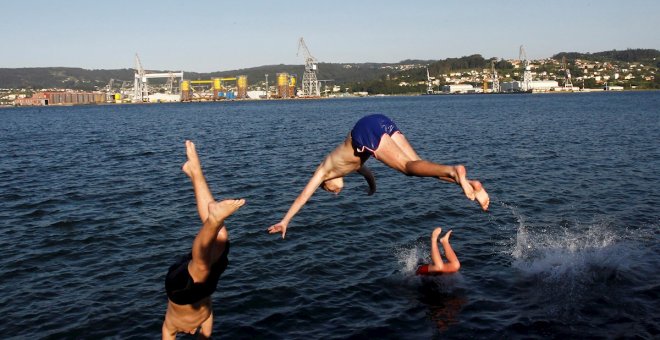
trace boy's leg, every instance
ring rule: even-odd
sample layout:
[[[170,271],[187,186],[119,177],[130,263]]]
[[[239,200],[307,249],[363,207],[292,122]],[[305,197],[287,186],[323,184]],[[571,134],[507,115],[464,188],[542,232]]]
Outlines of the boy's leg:
[[[197,208],[201,221],[205,222],[208,217],[208,208],[210,203],[214,201],[214,199],[211,193],[202,171],[201,164],[193,142],[188,140],[185,142],[186,148],[187,160],[182,167],[183,172],[191,179],[197,204]]]
[[[416,152],[407,139],[401,132],[398,132],[391,135],[391,138],[408,157],[412,160],[421,160],[421,159]]]
[[[218,253],[215,246],[220,229],[224,227],[224,220],[241,207],[246,201],[242,199],[239,200],[224,200],[220,202],[213,202],[208,205],[208,216],[194,240],[192,250],[192,259],[188,266],[188,271],[195,282],[201,282],[205,281],[214,262],[213,255]]]
[[[434,229],[431,236],[431,256],[432,262],[429,266],[429,272],[442,272],[444,268],[444,264],[441,257],[440,252],[437,245],[438,236],[439,236],[441,232],[441,228],[439,227]]]
[[[381,138],[380,144],[375,154],[377,159],[389,166],[409,176],[426,177],[435,177],[453,183],[459,184],[462,188],[466,196],[471,200],[475,200],[474,190],[466,178],[465,168],[462,166],[451,166],[443,165],[423,160],[415,160],[409,157],[397,143],[389,135],[385,134]],[[401,141],[403,140],[399,137],[394,137]]]
[[[193,241],[192,254],[192,259],[188,267],[191,275],[196,282],[205,280],[212,265],[224,250],[223,246],[227,239],[227,233],[224,229],[224,220],[244,204],[244,200],[227,200],[220,202],[215,202],[206,181],[202,171],[200,161],[193,142],[191,141],[186,141],[186,153],[188,158],[187,162],[183,165],[182,169],[190,178],[192,182],[194,191],[199,215],[203,223],[202,227]]]
[[[442,243],[445,255],[448,261],[444,267],[445,272],[457,272],[460,268],[460,263],[458,259],[449,242],[449,238],[452,232],[450,229],[445,236],[441,238],[440,242]]]
[[[483,210],[487,210],[487,209],[489,205],[489,196],[485,190],[480,182],[475,180],[469,180],[470,185],[473,187],[475,195],[476,200],[479,202],[482,207]]]

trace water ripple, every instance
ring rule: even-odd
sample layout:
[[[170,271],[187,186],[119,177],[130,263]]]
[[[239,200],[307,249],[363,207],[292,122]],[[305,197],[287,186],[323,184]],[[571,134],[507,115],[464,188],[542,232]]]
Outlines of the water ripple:
[[[196,141],[207,179],[216,198],[243,197],[248,203],[226,222],[232,245],[227,269],[214,296],[215,334],[228,338],[305,339],[388,338],[520,338],[631,337],[652,338],[658,334],[660,249],[658,173],[660,154],[656,145],[658,92],[532,96],[432,96],[326,101],[287,101],[3,109],[0,136],[0,273],[3,278],[0,311],[5,317],[0,330],[17,338],[157,338],[166,306],[163,282],[169,263],[189,249],[200,225],[191,185],[180,169],[185,159],[183,140]],[[491,195],[491,212],[483,213],[454,186],[437,180],[406,177],[372,159],[367,163],[377,176],[378,192],[368,197],[363,178],[348,175],[343,193],[337,196],[319,191],[290,223],[285,240],[264,230],[280,220],[325,154],[341,141],[358,118],[374,111],[392,116],[422,157],[447,164],[464,163],[470,177],[481,179]],[[429,263],[430,235],[435,226],[453,230],[452,244],[463,266],[457,275],[423,278],[413,275],[418,263]]]

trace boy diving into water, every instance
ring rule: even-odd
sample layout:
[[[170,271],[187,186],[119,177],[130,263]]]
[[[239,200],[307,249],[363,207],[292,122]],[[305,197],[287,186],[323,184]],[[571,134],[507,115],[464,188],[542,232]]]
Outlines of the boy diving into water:
[[[467,198],[471,200],[476,200],[484,211],[488,210],[489,196],[479,181],[467,179],[465,167],[461,165],[450,166],[434,163],[420,158],[399,129],[388,117],[379,114],[362,117],[355,125],[345,140],[325,157],[303,190],[293,203],[284,218],[278,223],[267,228],[269,233],[281,233],[284,239],[289,222],[306,203],[320,185],[326,191],[337,194],[343,189],[343,177],[353,172],[358,172],[366,179],[369,185],[369,195],[373,194],[376,189],[375,179],[372,173],[364,164],[372,155],[388,166],[408,176],[423,177],[434,177],[444,181],[460,185]]]
[[[421,265],[416,272],[417,275],[431,275],[451,273],[457,272],[460,268],[460,263],[449,242],[449,238],[452,232],[450,229],[440,240],[442,244],[448,262],[444,264],[437,243],[438,237],[441,233],[441,228],[437,227],[432,233],[431,240],[431,255],[432,263]]]
[[[193,242],[191,252],[169,268],[165,283],[168,300],[167,310],[162,328],[162,339],[175,339],[177,333],[186,333],[193,334],[198,331],[198,338],[210,338],[213,324],[213,313],[211,295],[216,289],[218,281],[228,264],[229,239],[224,221],[245,203],[244,199],[215,201],[206,182],[194,144],[190,141],[186,141],[187,162],[182,167],[183,172],[191,179],[195,195],[199,216],[203,224]]]

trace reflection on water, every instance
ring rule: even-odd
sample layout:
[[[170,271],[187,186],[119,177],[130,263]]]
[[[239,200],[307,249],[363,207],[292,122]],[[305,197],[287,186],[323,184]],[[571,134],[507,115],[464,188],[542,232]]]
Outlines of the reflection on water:
[[[438,332],[445,332],[452,326],[458,324],[461,311],[468,301],[468,298],[459,290],[452,288],[455,280],[454,276],[459,274],[450,274],[437,277],[423,277],[419,289],[419,302],[429,307],[428,316],[437,326]]]

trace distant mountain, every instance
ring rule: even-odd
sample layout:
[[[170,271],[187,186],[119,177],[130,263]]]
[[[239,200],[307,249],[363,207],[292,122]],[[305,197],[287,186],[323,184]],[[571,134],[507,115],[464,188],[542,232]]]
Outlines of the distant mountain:
[[[104,89],[114,78],[114,88],[119,88],[123,82],[133,82],[134,76],[134,69],[98,70],[90,70],[79,68],[51,67],[41,68],[0,68],[0,88],[28,88],[32,89],[53,88],[65,88],[81,90],[87,90]],[[341,64],[328,63],[319,63],[317,76],[319,80],[332,80],[336,83],[340,83],[352,81],[363,81],[373,78],[377,78],[383,75],[396,72],[398,66],[403,64],[369,63]],[[269,74],[269,84],[275,84],[277,73],[287,73],[297,76],[298,82],[301,81],[304,70],[304,65],[288,65],[280,64],[235,70],[204,73],[184,71],[184,79],[191,80],[211,79],[217,77],[234,77],[240,75],[247,75],[249,84],[265,81],[265,75]],[[162,70],[148,70],[148,72],[169,72]],[[159,80],[150,80],[157,83]]]
[[[334,84],[354,84],[372,82],[386,82],[392,79],[409,79],[426,80],[426,66],[432,75],[447,73],[453,70],[488,69],[494,59],[496,69],[510,69],[512,64],[497,58],[487,59],[478,54],[457,58],[449,58],[442,60],[406,60],[396,63],[319,63],[317,76],[319,80],[332,80]],[[52,88],[65,88],[83,90],[104,89],[113,78],[115,88],[119,88],[125,81],[127,86],[133,82],[134,69],[90,70],[79,68],[46,67],[42,68],[0,68],[0,88],[29,88],[33,89]],[[296,76],[299,84],[304,72],[304,65],[288,65],[280,64],[226,71],[203,73],[184,71],[184,78],[189,80],[208,79],[219,77],[234,77],[238,75],[247,75],[249,85],[265,81],[265,75],[269,74],[269,84],[275,84],[277,73],[288,73]],[[554,55],[553,59],[560,60],[564,56],[569,60],[579,59],[596,61],[643,62],[653,65],[659,64],[660,51],[653,49],[630,49],[621,51],[614,50],[594,53],[562,52]],[[161,70],[151,70],[148,72],[169,72]]]
[[[660,51],[653,49],[628,49],[619,51],[615,50],[592,53],[566,52],[562,52],[554,55],[552,59],[560,60],[564,57],[570,60],[580,59],[584,60],[601,61],[638,62],[651,62],[655,61],[660,62]]]
[[[30,88],[34,89],[49,88],[64,88],[84,90],[93,90],[97,88],[102,88],[107,85],[111,78],[116,79],[133,80],[134,69],[104,70],[88,70],[80,68],[50,67],[43,68],[0,68],[0,88]]]

